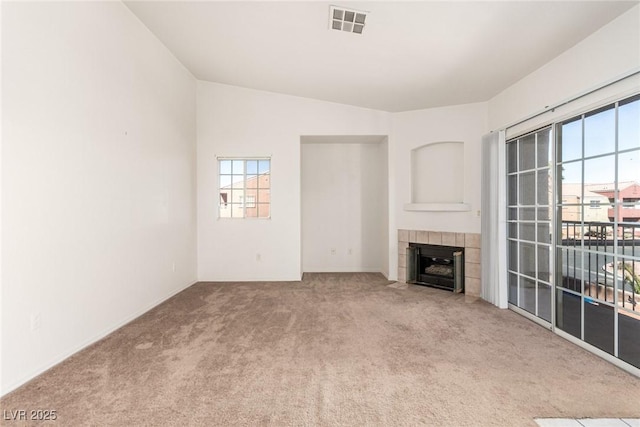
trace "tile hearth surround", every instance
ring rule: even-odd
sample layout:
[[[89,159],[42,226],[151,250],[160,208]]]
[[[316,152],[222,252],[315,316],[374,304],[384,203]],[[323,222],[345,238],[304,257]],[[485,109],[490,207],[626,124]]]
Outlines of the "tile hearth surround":
[[[464,255],[465,259],[465,296],[479,298],[481,291],[481,267],[480,234],[476,233],[441,232],[424,230],[408,230],[398,229],[398,282],[406,282],[406,249],[410,243],[429,244],[451,246],[464,247],[465,251]]]

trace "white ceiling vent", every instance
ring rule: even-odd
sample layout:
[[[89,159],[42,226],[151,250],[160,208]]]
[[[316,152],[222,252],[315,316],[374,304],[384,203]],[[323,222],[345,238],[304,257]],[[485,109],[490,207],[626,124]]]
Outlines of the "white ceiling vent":
[[[330,6],[330,13],[329,17],[330,23],[330,28],[334,30],[349,32],[358,34],[362,34],[365,24],[366,17],[368,12],[345,8],[338,6]]]

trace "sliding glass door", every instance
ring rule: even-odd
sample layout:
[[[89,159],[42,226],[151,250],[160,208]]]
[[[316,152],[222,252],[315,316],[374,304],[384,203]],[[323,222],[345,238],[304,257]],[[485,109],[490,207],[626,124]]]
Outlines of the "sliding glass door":
[[[556,225],[556,327],[598,348],[635,366],[640,368],[640,97],[636,96],[578,116],[557,124],[556,165],[556,192],[557,196]]]
[[[552,160],[552,128],[548,127],[538,131],[507,142],[507,156],[508,252],[509,256],[508,265],[509,302],[512,306],[521,309],[546,322],[551,322],[552,316],[551,234],[552,190],[551,170]]]
[[[640,368],[640,94],[568,119],[532,133],[507,141],[507,236],[509,303],[516,310],[524,310],[539,321],[564,332],[632,365]]]

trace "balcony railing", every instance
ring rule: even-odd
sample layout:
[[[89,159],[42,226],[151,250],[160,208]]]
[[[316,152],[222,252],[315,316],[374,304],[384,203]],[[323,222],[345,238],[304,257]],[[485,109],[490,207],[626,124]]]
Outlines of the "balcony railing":
[[[598,300],[612,303],[636,313],[640,313],[640,242],[640,224],[615,225],[607,222],[562,221],[561,230],[561,245],[559,249],[558,268],[562,275],[562,287],[578,292],[584,292],[584,295]],[[618,248],[617,253],[615,249],[616,240]],[[584,290],[581,288],[584,279]],[[615,284],[617,280],[618,285],[616,290]]]

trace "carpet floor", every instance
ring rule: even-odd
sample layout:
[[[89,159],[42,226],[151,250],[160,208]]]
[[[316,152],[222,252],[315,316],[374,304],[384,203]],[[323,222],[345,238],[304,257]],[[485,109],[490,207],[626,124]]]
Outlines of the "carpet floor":
[[[640,418],[640,379],[620,369],[511,311],[498,309],[482,301],[465,302],[465,296],[421,286],[392,286],[379,274],[316,274],[305,274],[302,282],[197,283],[100,341],[78,353],[1,399],[0,407],[5,410],[56,409],[58,425],[229,425],[416,426],[535,426],[534,418]],[[4,419],[2,425],[18,424]]]

